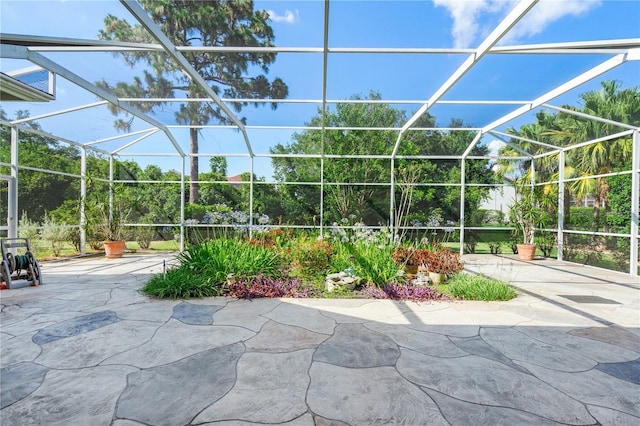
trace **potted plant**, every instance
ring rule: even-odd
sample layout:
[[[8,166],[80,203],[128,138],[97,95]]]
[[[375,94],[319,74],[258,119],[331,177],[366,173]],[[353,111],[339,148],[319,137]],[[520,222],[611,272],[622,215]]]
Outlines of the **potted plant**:
[[[87,202],[88,211],[87,222],[92,234],[103,241],[106,257],[111,258],[121,258],[124,252],[127,233],[125,224],[133,211],[135,203],[128,195],[125,187],[112,185],[108,191],[101,192],[97,191],[94,192],[94,197]]]
[[[414,253],[414,249],[411,247],[396,247],[392,253],[392,257],[396,264],[401,267],[404,267],[407,273],[415,275],[417,273],[417,269],[418,265],[413,261]]]
[[[459,254],[451,251],[448,247],[444,247],[441,245],[436,245],[432,251],[429,251],[424,263],[429,272],[429,279],[435,284],[439,284],[455,273],[463,270],[464,266],[460,259]]]
[[[407,273],[411,275],[415,275],[420,271],[420,267],[424,265],[429,252],[429,249],[408,247],[396,247],[392,253],[392,257],[398,266],[404,267]]]
[[[520,244],[516,244],[518,256],[522,260],[534,260],[536,249],[537,247],[533,239],[535,228],[543,228],[546,221],[546,213],[539,205],[536,195],[533,191],[526,188],[521,188],[516,191],[516,196],[509,210],[509,216],[511,224],[515,227],[518,233],[522,239]]]

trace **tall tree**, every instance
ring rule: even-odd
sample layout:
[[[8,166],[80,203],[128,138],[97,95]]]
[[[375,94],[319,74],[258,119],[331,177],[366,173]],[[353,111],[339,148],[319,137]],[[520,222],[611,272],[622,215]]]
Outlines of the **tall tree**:
[[[233,1],[140,0],[141,4],[174,44],[178,46],[200,46],[273,47],[274,35],[266,10],[254,10],[253,0]],[[276,53],[264,52],[219,52],[185,51],[183,55],[216,93],[225,97],[251,99],[280,99],[288,96],[288,87],[279,77],[271,81],[265,76],[276,57]],[[143,71],[142,77],[135,77],[132,83],[119,82],[113,87],[103,80],[97,84],[119,96],[160,98],[173,97],[177,94],[191,98],[204,97],[203,90],[189,78],[177,64],[167,59],[163,52],[117,52],[132,68],[141,62],[151,67]],[[190,181],[189,201],[194,204],[199,202],[198,184],[198,126],[208,124],[211,120],[225,124],[231,124],[230,120],[216,104],[190,102],[181,105],[175,115],[178,123],[193,126],[190,130]],[[104,27],[99,33],[100,39],[149,43],[154,41],[144,28],[137,24],[132,26],[124,19],[109,15],[104,19]],[[162,101],[136,104],[142,111],[149,112],[161,106]],[[132,122],[119,119],[115,124],[118,129],[127,129]],[[249,102],[231,104],[237,113]],[[123,112],[115,106],[110,106],[112,113],[117,114]],[[270,105],[275,109],[277,102]]]
[[[623,89],[619,81],[602,81],[600,90],[585,92],[580,97],[583,104],[582,108],[572,108],[590,115],[636,126],[640,125],[640,87]],[[618,170],[629,169],[632,150],[632,137],[631,135],[613,140],[596,142],[572,153],[572,159],[582,176],[589,176],[609,173]],[[622,128],[613,124],[590,120],[566,114],[558,114],[562,124],[562,129],[551,132],[556,139],[567,145],[596,139],[622,131]],[[609,178],[603,177],[599,177],[577,182],[584,187],[590,189],[591,195],[595,197],[593,222],[595,227],[599,222],[601,204],[605,205],[605,211],[609,211],[608,194],[610,189]],[[605,231],[608,231],[608,225],[605,221]]]
[[[628,170],[630,166],[632,141],[630,136],[612,140],[599,142],[568,152],[565,177],[584,176],[564,188],[572,194],[565,193],[565,216],[569,213],[570,195],[581,198],[588,194],[595,198],[593,225],[594,229],[598,228],[601,202],[605,204],[605,209],[609,210],[608,197],[610,178],[601,177],[591,178],[590,176],[609,173],[618,170]],[[542,110],[536,116],[536,121],[522,126],[518,129],[508,129],[512,134],[543,142],[548,142],[563,147],[600,138],[624,130],[618,126],[565,113],[551,113]],[[611,120],[636,126],[640,125],[640,91],[638,87],[623,89],[620,83],[615,81],[602,81],[600,90],[586,92],[581,94],[582,107],[566,105],[564,108]],[[537,181],[557,180],[557,155],[544,157],[536,162]],[[544,152],[545,148],[513,138],[512,143],[535,155]],[[531,162],[521,162],[524,179],[528,179],[527,170]],[[516,153],[511,147],[505,146],[500,152],[506,155]],[[508,166],[509,160],[502,162],[504,171]]]
[[[325,222],[338,221],[352,214],[370,225],[389,224],[389,187],[377,185],[390,182],[391,164],[390,159],[375,157],[391,154],[397,138],[397,131],[327,130],[324,134],[324,154],[344,156],[324,159]],[[429,213],[438,208],[445,220],[458,220],[460,207],[460,188],[455,186],[419,186],[418,183],[460,183],[460,161],[440,161],[397,159],[394,170],[396,178],[396,208],[394,226],[406,225],[400,218],[421,220],[424,224]],[[399,127],[407,120],[404,111],[379,103],[341,103],[325,115],[325,124],[335,127]],[[411,131],[404,136],[396,153],[400,156],[421,155],[462,154],[473,139],[473,133],[466,131],[438,132],[425,132]],[[312,216],[319,213],[319,188],[311,185],[282,185],[283,204],[290,217],[284,220],[309,223]],[[319,182],[321,173],[319,159],[273,157],[274,173],[277,180],[292,182]],[[322,133],[318,130],[307,130],[293,135],[290,144],[275,146],[271,152],[275,154],[317,154],[321,152]],[[487,160],[473,160],[467,167],[467,180],[476,183],[487,183],[491,180]],[[481,187],[469,187],[466,198],[466,209],[476,209],[487,190]],[[425,113],[416,124],[417,127],[435,127],[435,118]],[[311,119],[309,126],[320,126],[322,113],[318,110],[318,115]],[[486,147],[480,146],[473,149],[473,155],[486,155]],[[379,93],[371,92],[367,99],[380,100]],[[459,120],[452,122],[452,127],[462,127],[463,123]],[[351,100],[364,100],[359,96],[353,96]],[[363,155],[369,157],[351,158],[356,155]]]

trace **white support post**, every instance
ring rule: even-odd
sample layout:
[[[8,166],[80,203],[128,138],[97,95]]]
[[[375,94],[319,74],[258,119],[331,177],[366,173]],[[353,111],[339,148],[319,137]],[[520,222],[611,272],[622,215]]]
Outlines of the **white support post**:
[[[565,213],[564,209],[565,199],[565,174],[566,152],[561,149],[559,157],[559,176],[558,199],[557,235],[557,261],[563,261],[564,237],[564,221]]]
[[[113,209],[114,175],[114,159],[112,154],[109,157],[109,221],[113,220]]]
[[[395,233],[397,232],[395,224],[395,177],[394,173],[395,167],[395,158],[391,157],[390,168],[390,217],[389,221],[390,229],[390,234],[391,242],[395,241]]]
[[[86,225],[87,227],[86,218],[86,187],[86,170],[87,166],[86,159],[86,148],[83,147],[81,150],[80,192],[80,253],[83,257],[86,253]]]
[[[322,106],[321,129],[321,136],[320,159],[321,163],[320,190],[320,238],[323,238],[324,234],[324,182],[325,176],[324,171],[325,149],[326,120],[327,104],[327,77],[328,73],[329,33],[329,16],[330,2],[329,0],[325,0],[324,5],[323,45],[323,60],[322,83]]]
[[[183,155],[182,159],[181,180],[180,203],[180,250],[182,253],[185,249],[185,194],[185,179],[186,161],[187,157]]]
[[[465,158],[461,158],[461,183],[460,206],[460,245],[459,249],[460,255],[464,255],[464,244],[465,230],[464,226],[465,218],[465,186],[466,182],[465,171],[466,166],[465,163]]]
[[[18,158],[19,154],[18,150],[19,138],[19,132],[17,128],[11,126],[11,154],[11,180],[9,181],[8,202],[8,238],[18,238],[18,222],[19,216],[18,201]]]
[[[324,176],[324,154],[320,160],[321,169],[320,172],[321,173],[320,180],[320,219],[319,223],[320,229],[320,238],[323,238],[324,234]]]
[[[530,171],[531,175],[530,188],[532,194],[535,190],[535,158],[532,158],[531,161]],[[535,227],[534,227],[532,232],[530,238],[529,244],[534,244],[535,234],[536,230]]]
[[[635,277],[638,276],[639,232],[640,198],[640,131],[636,131],[633,135],[632,162],[632,173],[631,204],[631,228],[630,232],[631,236],[630,247],[630,274]]]
[[[254,158],[252,155],[250,158],[250,182],[249,187],[250,185],[249,204],[249,238],[252,239],[253,235],[254,214],[254,210],[253,206],[254,202]]]

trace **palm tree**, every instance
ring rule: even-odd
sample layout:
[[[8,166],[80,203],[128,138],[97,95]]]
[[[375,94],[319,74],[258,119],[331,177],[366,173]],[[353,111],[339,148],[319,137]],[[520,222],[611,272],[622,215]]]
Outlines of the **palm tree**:
[[[619,81],[603,81],[601,90],[582,93],[581,98],[584,104],[582,109],[567,107],[590,115],[618,122],[637,126],[640,125],[640,92],[637,87],[622,90]],[[571,152],[570,160],[581,176],[592,176],[629,168],[632,150],[632,136],[597,142]],[[559,129],[552,129],[548,131],[554,141],[563,145],[575,144],[604,137],[618,132],[622,129],[614,124],[591,120],[564,113],[558,113]],[[593,220],[594,228],[598,226],[601,205],[605,204],[605,210],[610,209],[607,203],[609,188],[606,177],[577,180],[572,186],[573,192],[580,195],[593,194],[595,201]],[[608,225],[604,224],[604,230],[608,231]]]
[[[558,116],[545,111],[541,111],[536,114],[536,121],[522,126],[518,129],[510,128],[506,132],[523,139],[512,138],[510,143],[535,156],[550,151],[549,147],[521,139],[557,145],[557,141],[553,140],[553,136],[549,131],[559,129]],[[520,184],[530,182],[532,173],[531,160],[519,161],[519,174],[513,161],[508,158],[504,158],[498,161],[497,175],[504,180],[505,176],[517,174],[516,181]],[[558,154],[553,154],[536,159],[535,165],[536,181],[542,182],[558,180]],[[545,201],[544,207],[551,217],[556,217],[557,203],[557,186],[547,185],[539,192],[540,200]],[[502,157],[511,157],[520,155],[512,146],[506,145],[499,151]],[[565,212],[568,213],[570,199],[569,188],[565,188]],[[565,176],[574,174],[571,167],[565,167]]]

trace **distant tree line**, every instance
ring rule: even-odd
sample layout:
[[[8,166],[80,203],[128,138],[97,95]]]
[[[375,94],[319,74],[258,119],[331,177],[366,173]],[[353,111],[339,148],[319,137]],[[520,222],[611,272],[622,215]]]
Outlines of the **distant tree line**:
[[[254,212],[270,216],[272,223],[320,225],[320,179],[324,179],[324,221],[326,226],[350,216],[371,225],[388,225],[391,219],[390,196],[391,161],[372,156],[391,153],[397,137],[396,131],[341,130],[306,130],[293,135],[289,143],[275,145],[272,154],[325,154],[323,176],[319,158],[276,157],[272,159],[276,184],[262,184],[266,177],[254,176]],[[77,224],[79,220],[80,178],[29,170],[23,167],[42,168],[75,175],[80,174],[80,153],[78,148],[27,132],[20,132],[19,210],[41,224],[46,212],[59,223]],[[448,221],[457,222],[460,215],[460,160],[396,159],[393,173],[396,180],[394,226],[432,225],[429,220],[436,216],[442,226]],[[164,171],[154,164],[143,168],[134,161],[115,161],[115,179],[137,181],[129,184],[131,196],[140,201],[129,221],[149,224],[180,223],[180,174],[173,170]],[[565,186],[569,196],[591,194],[605,207],[593,209],[595,230],[601,223],[605,230],[629,233],[630,174],[580,180]],[[564,146],[616,132],[612,125],[590,121],[563,113],[541,111],[534,122],[509,131],[516,135]],[[230,209],[248,212],[250,199],[249,172],[241,175],[242,184],[227,182],[227,166],[225,157],[212,157],[208,171],[200,173],[200,203],[188,205],[187,217],[200,218],[211,206],[224,204]],[[568,152],[565,176],[574,177],[631,169],[631,135],[614,141],[599,143]],[[582,94],[583,107],[565,107],[633,125],[640,125],[640,96],[637,88],[622,90],[617,82],[603,82],[602,90]],[[384,103],[340,103],[326,114],[325,125],[336,127],[399,127],[406,121],[405,112]],[[473,132],[457,130],[453,131],[408,131],[399,144],[398,155],[458,155],[463,153],[473,138]],[[469,160],[466,164],[466,182],[489,184],[508,175],[528,180],[529,162],[500,160],[498,174],[493,174],[489,160]],[[106,192],[109,166],[108,159],[97,155],[87,157],[88,194]],[[469,226],[489,187],[469,186],[465,192],[465,220]],[[537,182],[557,179],[557,155],[551,155],[536,162]],[[557,214],[557,184],[538,188],[540,198],[553,219]],[[10,163],[10,127],[0,125],[0,163]],[[0,187],[0,216],[7,218],[7,184]],[[436,127],[436,118],[427,113],[415,124],[419,127]],[[512,144],[539,154],[540,147],[514,138]],[[474,148],[472,155],[487,155],[487,147],[480,145]],[[319,111],[307,124],[318,127],[322,119]],[[507,157],[517,152],[507,145],[501,152]],[[330,158],[345,155],[368,155],[368,158]],[[449,127],[463,128],[466,124],[454,119]],[[373,91],[366,99],[379,101],[380,95]],[[0,166],[1,174],[10,175],[9,166]],[[429,183],[450,183],[456,186],[428,186]],[[189,195],[187,178],[184,201],[188,204]],[[18,111],[16,118],[28,117],[28,112]],[[9,121],[4,111],[0,110],[1,119]],[[356,94],[354,100],[365,100]]]

